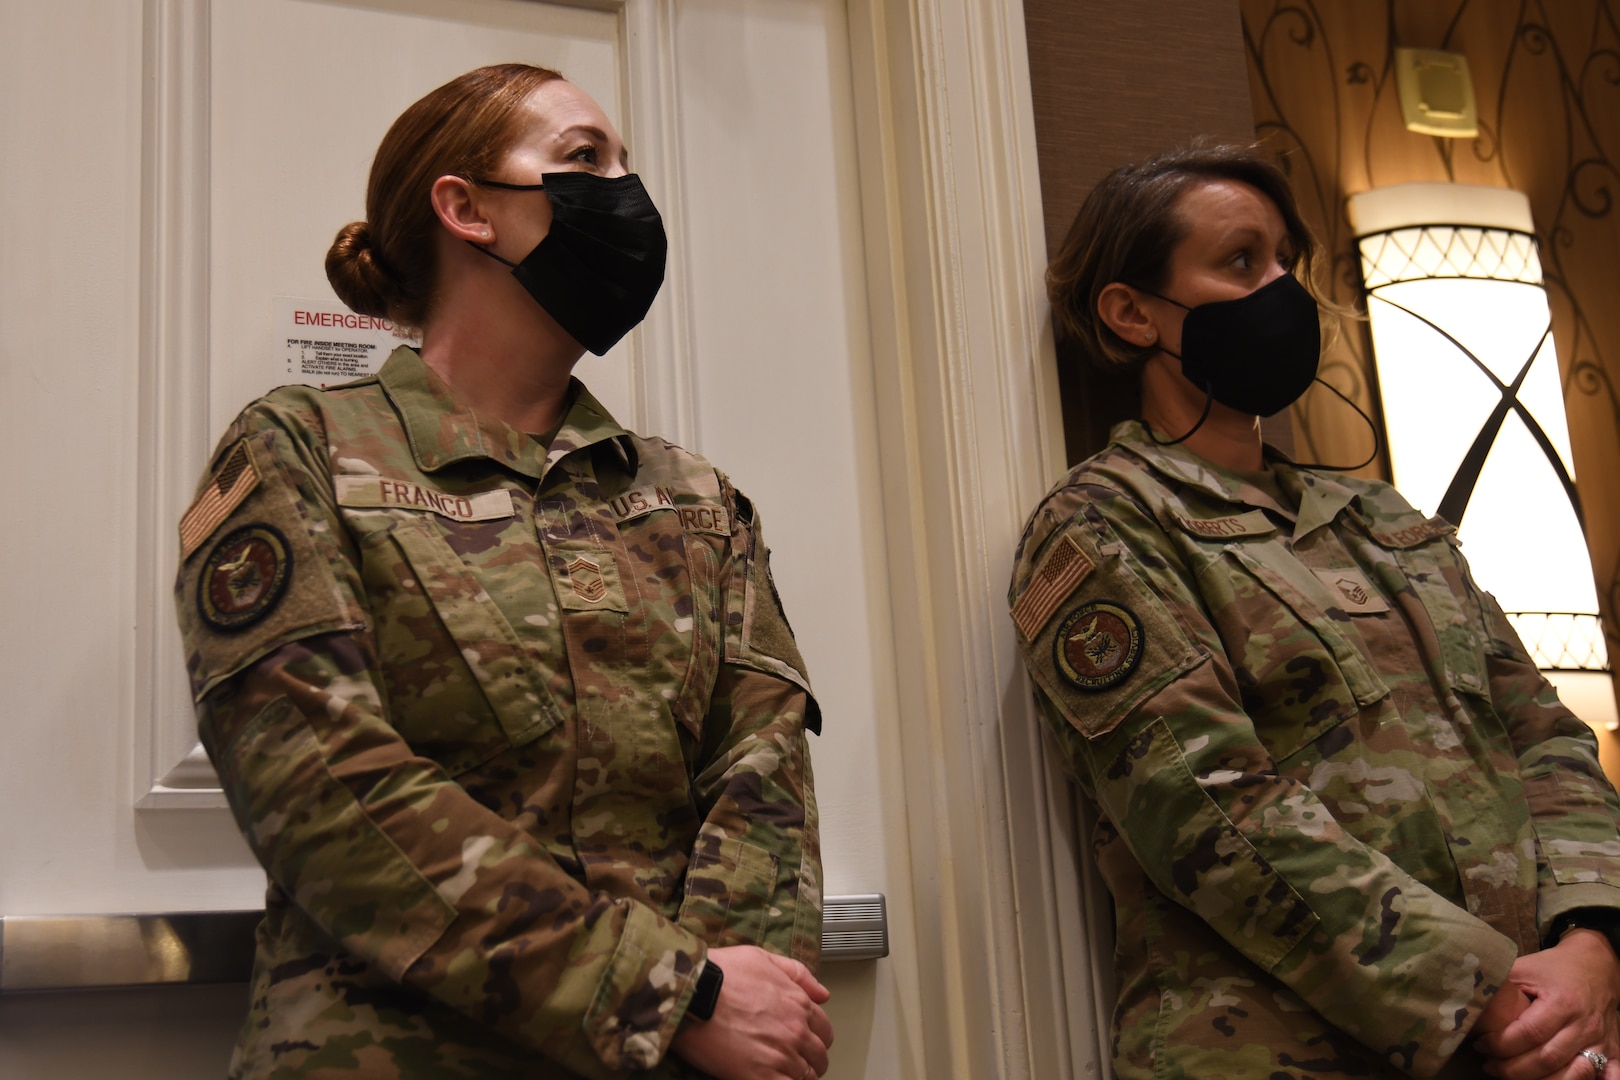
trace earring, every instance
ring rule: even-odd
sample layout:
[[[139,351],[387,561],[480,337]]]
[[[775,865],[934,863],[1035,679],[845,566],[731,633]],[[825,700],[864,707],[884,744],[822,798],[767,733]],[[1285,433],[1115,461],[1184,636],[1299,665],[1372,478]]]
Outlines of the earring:
[[[1144,344],[1148,344],[1154,341],[1157,333],[1151,328],[1144,332]]]
[[[488,239],[490,235],[490,230],[486,229],[481,230],[480,234],[481,238]]]

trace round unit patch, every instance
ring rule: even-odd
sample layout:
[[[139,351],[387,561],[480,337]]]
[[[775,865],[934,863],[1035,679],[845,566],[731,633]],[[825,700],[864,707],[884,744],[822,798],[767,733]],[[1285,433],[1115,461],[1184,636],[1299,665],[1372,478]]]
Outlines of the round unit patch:
[[[260,619],[274,607],[286,589],[292,566],[291,554],[283,533],[268,524],[254,524],[233,531],[216,544],[202,566],[197,595],[198,608],[204,620],[217,630],[230,631],[244,627]]]
[[[1066,616],[1059,629],[1054,644],[1054,658],[1057,669],[1069,682],[1082,689],[1096,691],[1112,687],[1127,678],[1141,660],[1144,633],[1138,619],[1128,608],[1105,601],[1092,601]]]

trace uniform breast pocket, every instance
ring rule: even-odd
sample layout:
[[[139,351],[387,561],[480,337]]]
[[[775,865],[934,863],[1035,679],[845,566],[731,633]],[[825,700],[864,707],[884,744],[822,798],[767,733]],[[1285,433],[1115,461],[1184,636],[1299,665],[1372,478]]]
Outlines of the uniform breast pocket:
[[[1390,692],[1353,642],[1348,614],[1326,602],[1320,581],[1277,541],[1227,544],[1224,558],[1205,569],[1204,582],[1212,616],[1234,668],[1244,703],[1261,741],[1279,765]]]
[[[720,562],[716,539],[683,528],[677,511],[655,512],[621,526],[625,589],[645,652],[637,663],[655,698],[664,703],[677,723],[699,740],[718,671],[722,610],[718,582]]]
[[[389,719],[416,751],[439,762],[454,777],[513,747],[531,742],[560,722],[561,714],[532,646],[526,647],[492,594],[539,590],[527,606],[544,617],[551,585],[539,563],[538,547],[526,561],[502,533],[514,528],[520,541],[525,528],[521,523],[439,523],[433,515],[386,512],[386,527],[370,527],[361,537],[363,569],[385,683]],[[479,567],[459,548],[476,548],[493,567]],[[514,595],[504,595],[505,606],[511,606]]]

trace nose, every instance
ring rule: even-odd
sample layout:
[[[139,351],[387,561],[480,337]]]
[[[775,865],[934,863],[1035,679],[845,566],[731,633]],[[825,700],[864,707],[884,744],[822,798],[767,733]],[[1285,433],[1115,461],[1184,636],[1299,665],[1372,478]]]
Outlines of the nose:
[[[1272,261],[1263,275],[1260,284],[1260,288],[1270,284],[1274,281],[1290,272],[1276,261]]]
[[[626,175],[631,171],[627,166],[622,157],[615,157],[603,170],[602,175],[608,178],[614,178]]]

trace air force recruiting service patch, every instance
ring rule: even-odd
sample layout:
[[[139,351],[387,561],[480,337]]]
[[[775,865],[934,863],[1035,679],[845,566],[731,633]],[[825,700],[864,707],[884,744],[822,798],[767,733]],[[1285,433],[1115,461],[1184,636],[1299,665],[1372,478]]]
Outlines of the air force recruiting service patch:
[[[1072,684],[1084,690],[1100,691],[1118,684],[1130,675],[1141,659],[1144,641],[1141,623],[1128,608],[1106,601],[1091,601],[1066,617],[1060,626],[1054,642],[1054,660],[1057,670]]]
[[[281,532],[268,524],[253,524],[234,530],[215,545],[203,564],[197,588],[198,609],[205,622],[216,630],[231,631],[250,625],[272,610],[286,589],[292,569],[292,557],[287,541]]]

